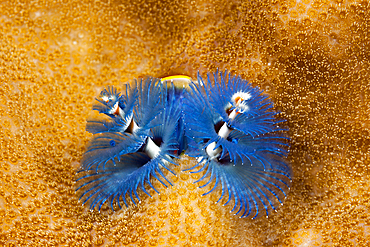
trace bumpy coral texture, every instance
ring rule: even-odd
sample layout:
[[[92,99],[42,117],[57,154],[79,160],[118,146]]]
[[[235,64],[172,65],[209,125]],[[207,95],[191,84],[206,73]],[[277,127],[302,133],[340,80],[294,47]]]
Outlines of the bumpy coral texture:
[[[370,246],[369,178],[370,66],[370,6],[367,1],[323,0],[281,1],[277,0],[253,1],[164,1],[160,0],[102,1],[4,1],[0,6],[0,246],[89,246],[93,245],[122,246]],[[200,174],[189,175],[180,171],[196,161],[185,157],[181,159],[177,177],[169,176],[174,185],[160,194],[151,191],[152,198],[143,195],[141,204],[114,213],[105,205],[99,213],[81,205],[75,192],[74,176],[86,144],[91,137],[85,130],[87,115],[91,112],[92,102],[105,85],[120,87],[130,79],[150,75],[157,77],[175,74],[186,74],[194,78],[198,70],[202,75],[217,68],[226,69],[247,79],[270,95],[282,117],[287,119],[292,145],[288,159],[291,163],[294,175],[290,191],[283,205],[268,218],[240,219],[229,213],[230,208],[214,203],[220,196],[216,193],[201,197],[208,189],[198,190],[194,183]]]

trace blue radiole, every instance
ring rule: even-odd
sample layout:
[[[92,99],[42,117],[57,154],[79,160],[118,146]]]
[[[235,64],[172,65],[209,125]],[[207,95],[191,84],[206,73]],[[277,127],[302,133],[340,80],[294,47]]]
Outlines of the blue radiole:
[[[157,192],[150,179],[158,179],[165,187],[172,184],[164,174],[163,168],[173,174],[171,166],[176,165],[176,160],[185,154],[196,158],[198,163],[186,171],[193,173],[203,172],[203,176],[196,182],[201,187],[212,186],[207,194],[214,192],[218,188],[222,191],[219,201],[223,200],[226,205],[232,200],[234,204],[232,211],[242,217],[252,216],[254,218],[264,211],[266,216],[279,205],[283,203],[289,189],[291,178],[291,169],[286,159],[289,148],[289,142],[283,120],[277,118],[278,113],[273,110],[273,102],[258,87],[254,87],[247,81],[226,72],[209,73],[206,81],[199,74],[196,82],[185,76],[171,76],[159,79],[149,77],[135,82],[134,86],[127,86],[124,94],[119,93],[115,87],[109,87],[101,92],[93,109],[100,113],[98,118],[88,119],[87,131],[94,134],[86,149],[81,162],[81,168],[77,176],[78,186],[77,190],[81,192],[80,198],[84,203],[89,202],[91,209],[102,206],[107,201],[113,206],[114,200],[121,208],[121,201],[127,206],[126,195],[135,203],[140,200],[137,190],[140,189],[150,196],[149,192],[145,189],[145,183]]]

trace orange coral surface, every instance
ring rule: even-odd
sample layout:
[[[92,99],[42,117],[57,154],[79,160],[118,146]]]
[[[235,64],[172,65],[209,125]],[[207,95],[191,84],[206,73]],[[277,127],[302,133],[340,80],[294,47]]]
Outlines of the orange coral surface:
[[[370,70],[370,6],[367,1],[325,0],[203,1],[163,0],[81,1],[3,1],[0,5],[0,246],[121,246],[126,245],[139,246],[370,246],[369,178]],[[193,183],[199,175],[191,175],[180,171],[195,161],[185,156],[180,159],[179,176],[170,178],[175,185],[143,199],[138,205],[113,212],[106,205],[101,212],[91,212],[78,201],[74,179],[86,143],[91,136],[85,130],[86,118],[90,114],[93,100],[105,85],[114,85],[120,88],[131,79],[150,75],[159,77],[175,74],[185,74],[195,78],[197,71],[204,74],[217,68],[226,69],[247,79],[270,95],[289,126],[292,145],[289,158],[294,174],[291,189],[283,205],[268,218],[240,219],[229,213],[230,207],[214,203],[220,194],[200,195],[208,189],[200,190]]]

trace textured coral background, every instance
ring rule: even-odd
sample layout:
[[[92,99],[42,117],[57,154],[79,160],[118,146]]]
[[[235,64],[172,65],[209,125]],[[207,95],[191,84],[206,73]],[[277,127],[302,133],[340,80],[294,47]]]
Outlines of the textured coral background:
[[[203,1],[163,0],[81,1],[13,1],[0,2],[0,246],[121,246],[125,245],[138,246],[370,246],[369,178],[370,70],[370,4],[366,1],[327,0]],[[197,71],[204,74],[217,68],[226,69],[240,75],[266,91],[275,101],[276,107],[287,120],[293,145],[289,157],[294,173],[291,190],[284,204],[268,218],[240,219],[228,212],[230,208],[214,203],[218,195],[200,196],[207,189],[199,190],[193,182],[199,175],[183,174],[180,170],[195,161],[184,157],[180,160],[179,175],[171,178],[174,185],[159,195],[152,192],[152,198],[142,196],[143,201],[136,206],[114,212],[105,206],[101,213],[89,210],[79,202],[75,190],[74,177],[87,141],[91,136],[85,132],[85,124],[94,99],[105,85],[115,85],[120,87],[134,78],[150,75],[158,77],[175,74],[186,74],[195,78]]]

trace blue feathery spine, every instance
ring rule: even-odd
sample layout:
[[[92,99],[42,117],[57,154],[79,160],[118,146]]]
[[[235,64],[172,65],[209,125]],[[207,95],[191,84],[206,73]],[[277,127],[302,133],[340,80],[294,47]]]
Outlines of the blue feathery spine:
[[[163,168],[173,173],[169,168],[170,164],[176,165],[173,160],[179,150],[179,131],[185,132],[178,127],[182,112],[180,101],[182,92],[177,93],[173,85],[168,85],[154,78],[138,81],[134,87],[126,86],[125,94],[119,94],[113,86],[103,90],[93,108],[109,118],[88,119],[87,130],[95,135],[87,145],[86,151],[82,157],[80,174],[76,180],[81,184],[76,190],[81,191],[80,199],[85,203],[89,200],[91,210],[97,206],[99,210],[106,201],[110,202],[112,209],[114,201],[118,201],[118,205],[121,209],[121,199],[127,207],[126,195],[128,195],[133,203],[140,200],[137,191],[138,187],[150,197],[150,193],[145,189],[145,184],[149,185],[153,190],[158,191],[151,182],[152,176],[164,185],[171,184],[162,171]]]
[[[255,218],[259,213],[261,206],[268,217],[270,209],[275,210],[285,197],[290,184],[291,170],[285,159],[288,153],[289,139],[285,133],[286,129],[281,127],[283,121],[277,120],[272,101],[258,88],[253,86],[245,80],[227,73],[218,73],[213,74],[213,81],[210,74],[205,82],[198,74],[198,81],[190,84],[190,92],[186,94],[184,106],[185,118],[185,133],[189,141],[187,153],[191,156],[197,157],[198,162],[194,167],[190,168],[191,172],[206,172],[197,182],[205,181],[200,187],[204,187],[214,182],[214,186],[207,194],[212,193],[219,185],[221,189],[221,195],[219,202],[222,198],[227,197],[226,204],[234,199],[234,207],[232,211],[236,210],[236,214],[241,213],[241,217],[245,217],[254,212]]]
[[[97,206],[99,210],[106,201],[110,202],[112,209],[115,200],[120,208],[122,200],[127,207],[126,195],[134,203],[140,199],[136,189],[140,188],[146,195],[150,195],[144,185],[149,185],[154,191],[159,192],[150,181],[153,177],[166,186],[171,183],[164,175],[163,168],[171,173],[170,164],[176,165],[174,158],[184,153],[197,158],[198,163],[188,170],[193,173],[204,172],[202,177],[195,183],[200,183],[200,187],[213,186],[205,195],[213,192],[217,188],[221,188],[221,195],[218,201],[225,199],[225,205],[234,200],[232,211],[244,218],[250,215],[258,216],[262,208],[267,217],[271,209],[276,210],[277,206],[283,203],[290,185],[291,170],[286,161],[289,148],[289,140],[282,120],[278,120],[277,114],[273,109],[273,102],[258,87],[254,87],[247,81],[226,72],[222,73],[216,72],[205,81],[198,75],[197,82],[191,82],[189,91],[169,85],[166,80],[162,81],[154,78],[137,81],[134,87],[127,86],[124,94],[119,93],[114,87],[109,87],[101,92],[93,109],[101,113],[99,118],[88,119],[86,130],[95,135],[88,144],[81,162],[81,170],[77,180],[81,185],[76,189],[82,192],[80,199],[85,203],[89,201],[91,210]]]

